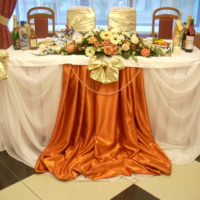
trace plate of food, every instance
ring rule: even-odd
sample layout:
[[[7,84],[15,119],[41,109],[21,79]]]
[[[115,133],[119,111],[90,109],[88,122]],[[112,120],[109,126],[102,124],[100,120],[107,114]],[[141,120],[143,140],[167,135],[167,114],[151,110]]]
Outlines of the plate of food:
[[[154,38],[153,40],[153,44],[157,45],[156,46],[164,47],[168,47],[172,44],[171,43],[163,39],[158,38]]]

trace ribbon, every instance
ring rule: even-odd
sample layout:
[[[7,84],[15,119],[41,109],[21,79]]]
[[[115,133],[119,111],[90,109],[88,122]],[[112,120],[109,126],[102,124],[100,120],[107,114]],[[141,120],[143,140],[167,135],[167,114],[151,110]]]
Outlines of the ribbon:
[[[7,79],[7,69],[6,64],[7,66],[8,56],[9,56],[7,51],[2,49],[0,49],[0,80]]]
[[[109,23],[109,29],[115,29],[121,31],[135,31],[136,29],[136,13],[135,9],[131,8],[127,9],[119,8],[120,9],[111,8],[109,14],[108,25]]]
[[[1,15],[0,16],[0,24],[7,26],[7,25],[9,21],[9,19]]]
[[[77,31],[83,31],[81,32],[92,31],[94,28],[95,30],[96,23],[96,19],[94,10],[91,8],[79,9],[81,8],[75,8],[73,9],[69,9],[67,13],[67,22],[69,26],[73,26],[74,30]]]
[[[91,71],[90,76],[92,79],[102,83],[104,83],[106,84],[118,81],[119,75],[119,70],[122,70],[124,67],[123,61],[119,58],[114,58],[110,60],[106,60],[105,58],[95,59],[97,58],[91,58],[89,62],[88,70],[90,70]]]

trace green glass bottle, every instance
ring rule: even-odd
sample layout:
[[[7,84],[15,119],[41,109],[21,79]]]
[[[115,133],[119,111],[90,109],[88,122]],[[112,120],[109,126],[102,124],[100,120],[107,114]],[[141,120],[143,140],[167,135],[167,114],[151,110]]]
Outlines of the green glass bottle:
[[[17,50],[21,49],[20,40],[19,27],[17,23],[17,16],[15,15],[13,15],[13,24],[12,37],[13,47],[16,51]]]
[[[188,23],[184,22],[184,28],[182,38],[182,43],[181,47],[184,51],[185,48],[185,45],[187,32],[187,28],[186,24]]]

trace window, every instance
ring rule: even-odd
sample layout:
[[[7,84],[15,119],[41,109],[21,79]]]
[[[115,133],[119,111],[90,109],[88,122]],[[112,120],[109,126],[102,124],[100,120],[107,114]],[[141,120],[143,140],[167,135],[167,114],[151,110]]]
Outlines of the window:
[[[85,6],[89,6],[95,9],[97,26],[106,26],[107,24],[108,13],[110,8],[116,6],[128,6],[136,8],[137,18],[136,17],[137,23],[137,31],[151,31],[152,15],[153,11],[157,8],[165,6],[175,7],[182,11],[182,16],[183,22],[187,20],[187,15],[193,15],[195,20],[195,24],[197,32],[200,32],[200,0],[44,0],[19,0],[16,7],[15,12],[17,14],[20,21],[26,21],[26,14],[29,9],[36,6],[44,6],[52,8],[55,12],[56,22],[56,28],[61,29],[67,23],[66,20],[67,9],[73,6],[79,6],[77,5]],[[10,24],[12,28],[12,21]]]

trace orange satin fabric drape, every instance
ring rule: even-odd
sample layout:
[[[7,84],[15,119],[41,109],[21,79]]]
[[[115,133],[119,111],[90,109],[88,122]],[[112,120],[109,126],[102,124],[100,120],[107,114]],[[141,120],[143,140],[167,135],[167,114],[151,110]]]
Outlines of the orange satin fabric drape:
[[[103,84],[95,81],[90,78],[87,66],[73,66],[73,72],[71,65],[65,65],[63,75],[63,90],[57,120],[51,140],[49,144],[37,161],[35,168],[35,172],[43,172],[48,171],[52,173],[60,179],[69,180],[75,179],[80,173],[93,180],[112,177],[120,175],[130,176],[132,173],[157,175],[161,173],[170,174],[171,170],[171,163],[153,139],[150,126],[144,91],[143,74],[142,69],[134,68],[126,68],[120,71],[120,77],[118,82],[107,84]],[[80,79],[90,87],[99,92],[112,92],[117,90],[124,86],[139,70],[141,71],[131,84],[120,92],[108,96],[94,93],[83,86],[74,74],[74,72],[78,75]]]

